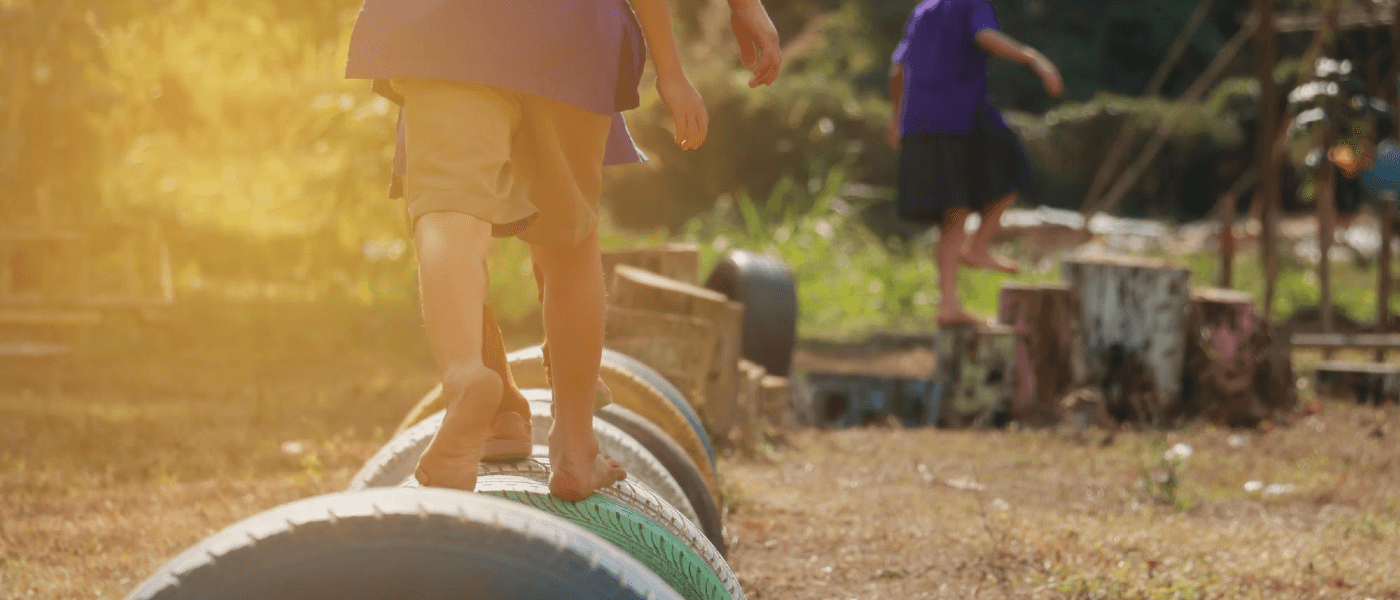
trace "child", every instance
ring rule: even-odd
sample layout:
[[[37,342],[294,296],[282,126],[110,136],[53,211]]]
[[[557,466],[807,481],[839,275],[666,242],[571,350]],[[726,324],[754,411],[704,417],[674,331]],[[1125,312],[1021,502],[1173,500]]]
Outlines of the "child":
[[[476,0],[366,0],[352,36],[347,76],[376,80],[375,89],[401,104],[399,169],[401,185],[416,243],[425,324],[442,376],[446,418],[419,462],[415,477],[424,485],[473,490],[486,439],[528,437],[528,423],[516,412],[499,410],[508,376],[496,349],[500,336],[485,310],[487,249],[492,236],[517,236],[530,243],[542,288],[545,328],[551,343],[550,365],[555,417],[549,436],[552,494],[575,501],[626,477],[618,464],[600,453],[591,427],[606,309],[596,229],[602,165],[638,159],[617,112],[636,107],[644,46],[650,46],[660,96],[673,114],[676,144],[689,151],[703,144],[709,121],[700,96],[681,68],[666,0],[633,0],[637,14],[622,0],[514,0],[505,3]]]
[[[943,225],[936,252],[942,296],[937,309],[938,325],[976,324],[978,319],[964,310],[957,296],[956,274],[959,264],[1014,273],[1015,266],[991,254],[990,247],[1003,211],[1013,203],[1030,178],[1029,165],[1015,134],[1006,126],[987,91],[987,54],[1024,64],[1036,71],[1050,96],[1058,96],[1063,86],[1057,69],[1043,55],[998,32],[994,10],[988,0],[926,0],[916,6],[891,62],[891,97],[896,108],[887,131],[888,142],[900,150],[898,204],[901,218]],[[970,210],[982,213],[981,225],[965,248],[965,220]]]

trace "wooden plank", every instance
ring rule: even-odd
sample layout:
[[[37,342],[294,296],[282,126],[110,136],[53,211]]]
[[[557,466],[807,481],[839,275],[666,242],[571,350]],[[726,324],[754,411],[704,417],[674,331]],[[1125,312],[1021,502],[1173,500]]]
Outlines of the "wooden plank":
[[[1400,349],[1400,333],[1360,333],[1356,334],[1344,333],[1294,333],[1291,338],[1292,347],[1323,348],[1388,349],[1393,350]]]
[[[0,357],[15,358],[53,358],[70,354],[72,349],[67,346],[56,344],[32,343],[9,343],[0,345]]]
[[[95,325],[101,322],[101,314],[94,311],[50,310],[0,310],[0,324],[15,325],[65,325],[72,326]]]
[[[1385,333],[1389,332],[1392,273],[1391,257],[1393,237],[1396,233],[1394,229],[1394,223],[1396,215],[1397,199],[1395,192],[1387,191],[1382,198],[1381,236],[1377,301],[1377,333]],[[1385,349],[1377,348],[1374,359],[1379,362],[1385,360]]]
[[[1330,361],[1319,364],[1314,374],[1316,390],[1319,397],[1341,399],[1379,404],[1388,401],[1400,400],[1400,364],[1382,364],[1358,362]]]
[[[602,261],[606,280],[610,280],[615,267],[621,264],[643,269],[676,280],[693,284],[699,284],[699,246],[691,244],[670,244],[659,247],[621,251],[607,251],[602,253]]]
[[[682,315],[610,305],[607,311],[606,346],[637,359],[656,370],[692,398],[703,398],[712,360],[718,340],[718,334],[708,321]]]
[[[1334,28],[1341,30],[1364,28],[1375,28],[1395,25],[1396,21],[1395,14],[1374,8],[1383,8],[1394,9],[1399,3],[1381,3],[1371,9],[1350,5],[1336,15]],[[1320,30],[1327,24],[1328,18],[1325,9],[1303,12],[1279,13],[1274,20],[1276,31],[1280,33],[1291,33]]]

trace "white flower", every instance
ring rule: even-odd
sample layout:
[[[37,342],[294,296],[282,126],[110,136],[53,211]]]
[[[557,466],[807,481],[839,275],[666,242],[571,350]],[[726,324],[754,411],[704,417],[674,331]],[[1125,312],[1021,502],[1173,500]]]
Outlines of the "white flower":
[[[1264,484],[1260,481],[1253,480],[1247,481],[1244,485],[1244,490],[1247,492],[1256,492],[1264,488]]]
[[[1193,451],[1191,447],[1183,443],[1177,443],[1164,453],[1164,459],[1168,461],[1181,460],[1189,459]]]

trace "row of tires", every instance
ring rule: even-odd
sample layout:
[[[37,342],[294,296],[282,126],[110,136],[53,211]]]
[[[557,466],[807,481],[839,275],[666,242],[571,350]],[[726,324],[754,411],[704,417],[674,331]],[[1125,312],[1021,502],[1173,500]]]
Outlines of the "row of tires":
[[[306,499],[269,510],[228,527],[169,561],[128,596],[128,600],[316,599],[471,598],[743,600],[745,596],[725,558],[726,546],[714,449],[699,416],[682,393],[659,373],[632,357],[605,349],[599,376],[612,392],[612,403],[595,411],[594,428],[602,449],[623,464],[629,478],[577,502],[563,502],[549,493],[547,436],[552,417],[541,348],[534,347],[508,355],[513,376],[530,401],[535,449],[532,458],[512,464],[482,464],[475,493],[419,487],[412,472],[443,418],[439,388],[429,392],[408,414],[393,438],[365,464],[345,492]],[[704,284],[745,305],[742,355],[774,374],[787,375],[796,338],[797,298],[792,270],[776,259],[736,250],[721,260]]]
[[[613,392],[613,402],[595,413],[594,429],[602,449],[623,464],[629,478],[578,502],[564,502],[548,493],[547,437],[552,415],[539,347],[510,354],[511,369],[531,404],[535,456],[513,464],[482,464],[475,493],[417,487],[413,468],[442,419],[443,411],[428,412],[433,393],[405,423],[405,427],[366,463],[345,492],[312,498],[275,508],[231,526],[177,556],[139,586],[128,599],[339,598],[673,598],[691,600],[737,600],[745,597],[726,560],[721,500],[709,436],[684,395],[654,370],[624,354],[606,350],[600,376]]]

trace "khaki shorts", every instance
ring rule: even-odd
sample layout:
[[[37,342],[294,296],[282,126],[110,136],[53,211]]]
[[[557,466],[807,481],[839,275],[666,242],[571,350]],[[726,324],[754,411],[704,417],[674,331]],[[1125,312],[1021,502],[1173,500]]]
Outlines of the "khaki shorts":
[[[531,244],[549,246],[575,246],[596,231],[603,159],[611,123],[610,116],[593,113],[563,102],[502,88],[445,80],[406,78],[392,80],[393,88],[404,97],[405,146],[407,163],[403,186],[411,226],[424,214],[439,211],[462,212],[493,224],[496,236],[516,235]]]

